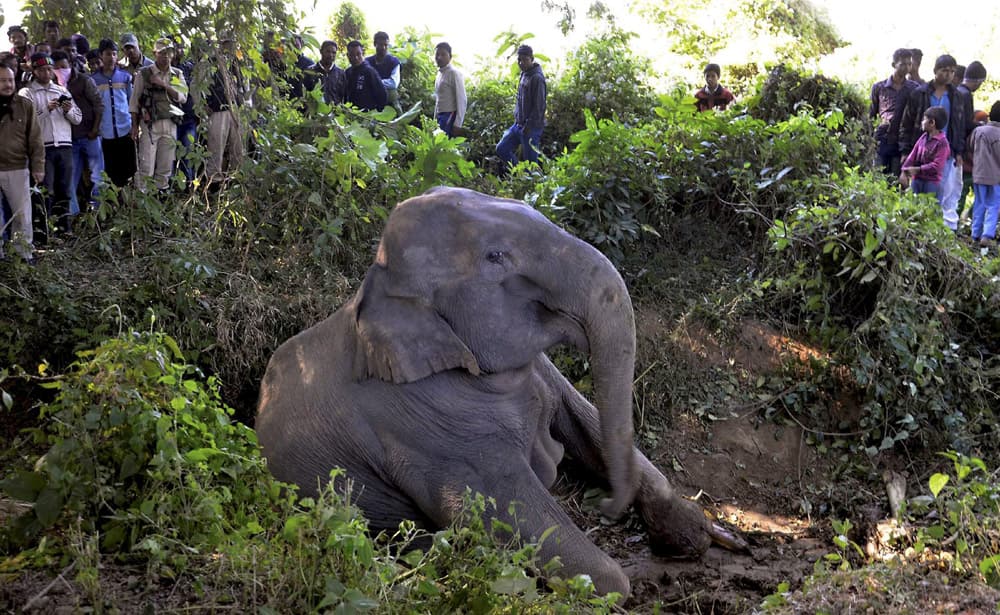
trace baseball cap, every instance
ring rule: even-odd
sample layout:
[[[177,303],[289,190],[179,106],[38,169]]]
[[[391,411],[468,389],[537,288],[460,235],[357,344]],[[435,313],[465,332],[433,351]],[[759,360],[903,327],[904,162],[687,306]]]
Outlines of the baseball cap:
[[[121,47],[129,46],[130,45],[139,48],[137,37],[131,33],[123,34],[120,40]]]
[[[166,37],[162,37],[155,42],[153,47],[154,53],[159,53],[167,49],[174,49],[175,45],[171,39]]]
[[[30,65],[32,69],[45,67],[46,66],[50,66],[54,63],[51,58],[48,54],[42,53],[36,53],[31,56],[30,61]]]

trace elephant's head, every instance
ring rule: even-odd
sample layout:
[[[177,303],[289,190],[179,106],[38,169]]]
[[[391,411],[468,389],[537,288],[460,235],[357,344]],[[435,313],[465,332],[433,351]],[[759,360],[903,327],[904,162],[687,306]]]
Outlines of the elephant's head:
[[[437,372],[459,368],[475,374],[494,374],[526,366],[545,350],[559,343],[570,343],[590,355],[596,405],[600,414],[604,460],[614,496],[602,504],[604,515],[617,519],[633,499],[639,480],[633,457],[632,396],[635,350],[634,317],[627,288],[613,265],[595,248],[565,232],[522,202],[495,198],[464,189],[438,188],[399,204],[388,219],[375,260],[354,303],[359,343],[353,371],[358,379],[372,377],[395,383],[413,382]]]

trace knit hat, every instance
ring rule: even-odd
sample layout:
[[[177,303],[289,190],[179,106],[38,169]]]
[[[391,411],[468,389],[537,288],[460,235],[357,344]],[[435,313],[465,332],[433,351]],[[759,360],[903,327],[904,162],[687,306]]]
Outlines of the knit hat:
[[[965,79],[972,80],[986,80],[987,72],[983,64],[979,61],[973,61],[968,66],[965,73]]]

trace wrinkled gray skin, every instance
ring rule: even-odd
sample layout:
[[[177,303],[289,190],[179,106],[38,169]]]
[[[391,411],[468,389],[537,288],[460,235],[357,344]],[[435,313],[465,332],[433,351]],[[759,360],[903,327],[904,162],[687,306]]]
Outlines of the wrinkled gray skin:
[[[602,503],[602,513],[614,520],[634,501],[648,524],[654,550],[697,556],[709,546],[708,524],[699,507],[676,496],[665,477],[633,446],[631,397],[635,352],[634,317],[625,285],[612,264],[591,246],[573,237],[524,204],[460,189],[438,188],[400,204],[390,216],[373,265],[356,295],[331,317],[285,342],[270,360],[261,388],[256,430],[271,470],[277,478],[300,485],[303,494],[314,494],[333,467],[343,467],[354,484],[356,500],[375,530],[394,529],[407,518],[430,530],[448,525],[460,511],[465,487],[495,498],[503,516],[512,500],[520,503],[516,523],[522,537],[530,539],[557,525],[542,547],[543,560],[559,555],[566,575],[589,573],[599,592],[629,593],[630,583],[619,565],[597,547],[572,522],[549,493],[564,453],[574,457],[610,484],[613,495]],[[561,343],[589,352],[597,409],[560,374],[543,351]]]

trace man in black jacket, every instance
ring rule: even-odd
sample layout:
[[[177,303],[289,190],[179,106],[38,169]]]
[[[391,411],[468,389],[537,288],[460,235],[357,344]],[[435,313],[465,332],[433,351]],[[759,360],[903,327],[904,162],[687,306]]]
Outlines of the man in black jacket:
[[[363,48],[360,42],[355,40],[350,42],[347,47],[348,53],[348,59],[351,65],[346,71],[346,80],[347,86],[346,101],[365,111],[376,109],[380,112],[387,103],[387,92],[377,71],[364,59]]]
[[[515,122],[508,129],[496,147],[497,155],[511,165],[517,164],[518,160],[516,149],[521,146],[521,158],[537,163],[542,132],[544,128],[547,92],[545,77],[538,63],[534,62],[533,49],[527,45],[521,45],[517,51],[517,62],[521,72],[515,107]]]
[[[910,49],[900,48],[893,53],[892,61],[893,73],[887,80],[877,82],[872,86],[870,101],[870,117],[878,121],[875,133],[877,144],[877,159],[885,174],[894,181],[900,174],[899,128],[908,96],[921,84],[906,78],[912,62],[912,53]]]
[[[967,110],[971,108],[964,94],[952,84],[957,63],[951,55],[946,54],[937,58],[934,67],[934,79],[914,90],[908,99],[899,129],[899,142],[902,159],[906,158],[921,133],[920,125],[925,110],[932,106],[943,106],[948,113],[948,121],[943,130],[947,137],[951,152],[945,166],[941,184],[941,205],[945,224],[954,231],[958,228],[957,201],[961,191],[962,161],[966,146],[966,139],[971,118],[967,117]]]

